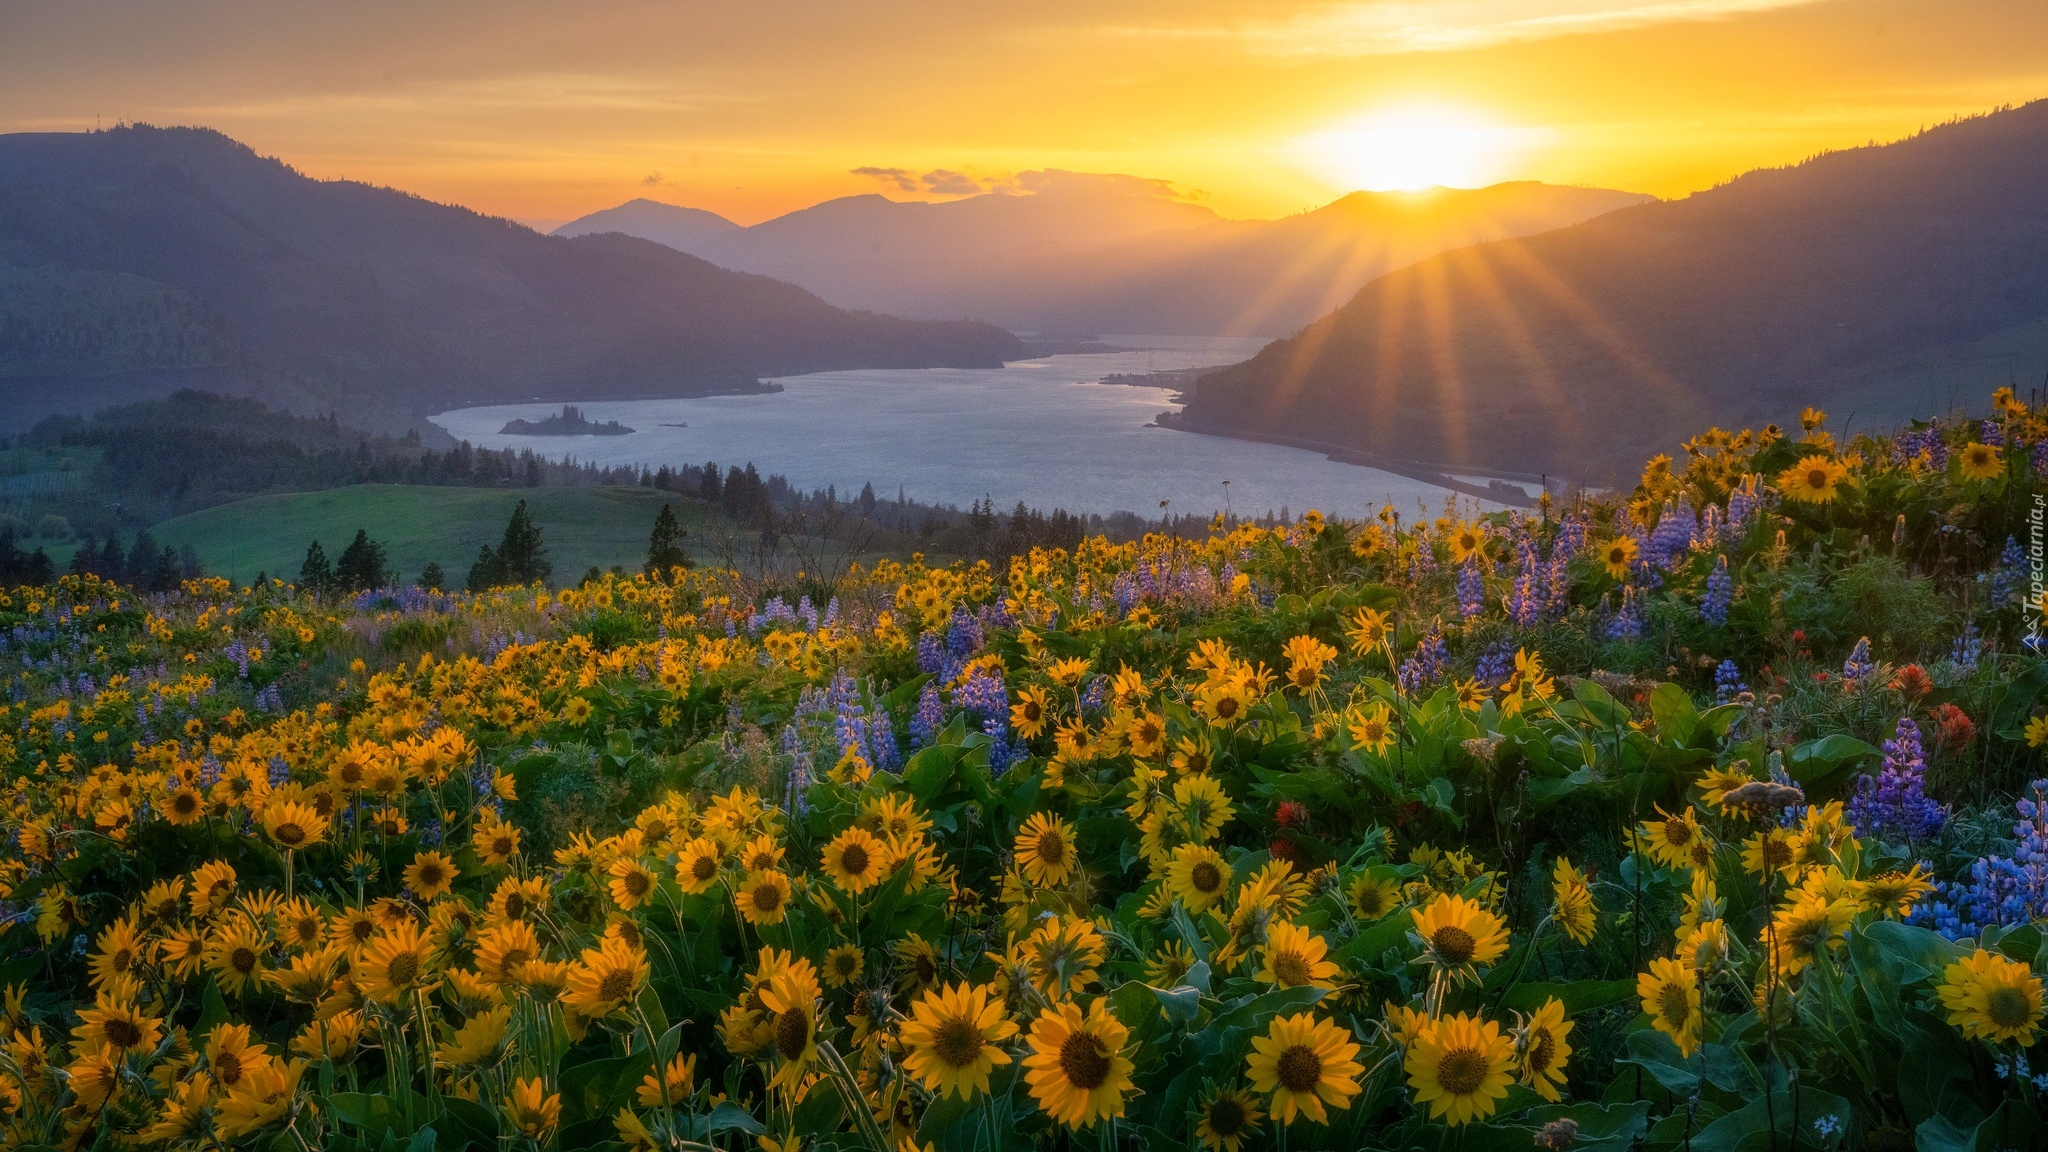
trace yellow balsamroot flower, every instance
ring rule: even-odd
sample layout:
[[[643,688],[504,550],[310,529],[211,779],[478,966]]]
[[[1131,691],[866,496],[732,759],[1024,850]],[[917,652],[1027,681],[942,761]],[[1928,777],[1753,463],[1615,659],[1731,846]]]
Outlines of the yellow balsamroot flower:
[[[1018,865],[1032,884],[1040,886],[1056,886],[1065,882],[1078,864],[1072,827],[1061,818],[1042,811],[1033,814],[1025,823],[1015,838],[1014,847]]]
[[[621,859],[614,862],[609,870],[607,890],[619,908],[625,911],[632,911],[646,901],[655,891],[657,884],[654,874],[633,859]]]
[[[2038,748],[2048,746],[2048,715],[2035,716],[2027,722],[2024,731],[2024,737],[2029,747]]]
[[[1903,919],[1909,914],[1916,901],[1934,889],[1926,873],[1924,863],[1916,861],[1906,872],[1893,871],[1852,883],[1851,887],[1854,897],[1864,910],[1877,912],[1890,918]]]
[[[1676,959],[1657,958],[1652,960],[1648,971],[1638,975],[1637,990],[1644,1012],[1650,1016],[1654,1027],[1670,1036],[1683,1055],[1689,1056],[1699,1046],[1703,1021],[1697,972],[1690,966]]]
[[[559,1094],[549,1094],[543,1079],[537,1078],[520,1078],[513,1084],[510,1094],[500,1103],[503,1113],[520,1133],[536,1141],[554,1129],[560,1119],[561,1103]]]
[[[902,1024],[899,1035],[905,1050],[904,1067],[930,1091],[942,1096],[959,1095],[963,1100],[987,1091],[991,1068],[1011,1063],[1011,1056],[998,1046],[1018,1032],[1017,1024],[1005,1017],[1001,997],[991,998],[986,987],[957,983],[948,988],[927,990],[912,1007],[911,1018]]]
[[[613,937],[596,947],[585,949],[570,970],[562,998],[565,1005],[592,1020],[601,1019],[635,997],[649,976],[650,968],[645,952]]]
[[[1785,976],[1795,975],[1809,966],[1820,953],[1831,947],[1838,948],[1844,943],[1844,934],[1858,911],[1857,903],[1850,899],[1832,899],[1822,894],[1802,891],[1774,913],[1771,923],[1762,935],[1764,941],[1772,950],[1772,959],[1778,972]]]
[[[1306,693],[1318,687],[1323,679],[1325,667],[1339,655],[1336,649],[1308,635],[1299,635],[1289,639],[1282,649],[1282,654],[1290,663],[1286,677],[1289,687],[1298,693]]]
[[[1184,942],[1176,939],[1167,941],[1159,946],[1155,954],[1147,961],[1143,975],[1145,982],[1157,988],[1176,988],[1183,984],[1187,975],[1198,961],[1195,955]]]
[[[1400,887],[1391,877],[1378,875],[1368,872],[1358,877],[1352,884],[1348,893],[1353,915],[1361,921],[1374,921],[1382,918],[1398,909],[1402,902]]]
[[[213,1084],[210,1077],[202,1072],[192,1074],[174,1085],[157,1119],[139,1134],[142,1142],[148,1144],[169,1144],[195,1139],[204,1135],[204,1122],[213,1098]]]
[[[196,918],[207,918],[224,909],[232,902],[236,886],[236,872],[232,866],[220,861],[213,861],[202,865],[193,874],[191,898],[191,913]]]
[[[263,974],[268,966],[269,939],[253,921],[237,913],[222,922],[207,936],[203,954],[203,963],[225,990],[237,996],[245,995],[252,986],[260,986]]]
[[[1099,980],[1099,967],[1108,956],[1107,941],[1090,921],[1077,917],[1048,916],[1025,942],[1024,953],[1030,965],[1033,985],[1048,999],[1059,1000]]]
[[[507,865],[519,854],[522,834],[519,829],[504,821],[495,814],[487,810],[481,817],[471,839],[472,846],[487,866]]]
[[[1212,1152],[1238,1152],[1245,1138],[1258,1130],[1263,1115],[1253,1094],[1241,1087],[1220,1091],[1202,1105],[1195,1133],[1204,1147]]]
[[[1547,1000],[1523,1025],[1516,1044],[1520,1070],[1519,1079],[1548,1101],[1560,1101],[1559,1086],[1566,1082],[1564,1068],[1573,1050],[1567,1039],[1574,1025],[1566,1019],[1564,1004],[1554,997]]]
[[[858,981],[865,969],[865,957],[862,949],[856,944],[842,944],[827,951],[823,968],[823,978],[828,985],[836,989],[846,987]]]
[[[1254,1037],[1246,1068],[1253,1087],[1259,1093],[1270,1094],[1272,1116],[1285,1126],[1301,1114],[1318,1123],[1327,1123],[1327,1107],[1349,1108],[1350,1098],[1361,1091],[1357,1079],[1364,1068],[1354,1060],[1361,1047],[1329,1020],[1319,1020],[1309,1012],[1291,1016],[1274,1018],[1265,1035]]]
[[[501,1005],[469,1017],[450,1039],[437,1047],[435,1057],[441,1064],[453,1066],[479,1067],[494,1065],[506,1052],[506,1035],[512,1012],[511,1006]]]
[[[1979,442],[1970,442],[1956,456],[1959,472],[1964,479],[1974,481],[1985,481],[1997,478],[2005,469],[2005,463],[1999,447]]]
[[[366,945],[351,969],[355,983],[364,996],[387,1003],[401,1003],[417,989],[429,987],[435,982],[434,946],[415,923],[406,921],[380,932]]]
[[[359,1010],[342,1010],[325,1019],[316,1018],[310,1022],[291,1043],[291,1050],[314,1060],[327,1059],[343,1064],[353,1059],[363,1035],[365,1019]]]
[[[1367,750],[1376,755],[1384,755],[1396,739],[1391,710],[1383,700],[1372,704],[1370,708],[1352,707],[1345,713],[1345,726],[1349,733],[1352,747]]]
[[[1676,814],[1668,813],[1659,804],[1656,809],[1660,819],[1645,822],[1640,833],[1642,848],[1665,867],[1677,868],[1691,866],[1693,850],[1706,835],[1698,823],[1696,812],[1689,807]]]
[[[1418,1106],[1428,1104],[1431,1120],[1441,1119],[1453,1127],[1491,1116],[1515,1077],[1515,1038],[1502,1033],[1497,1023],[1458,1013],[1440,1018],[1421,1031],[1409,1046],[1403,1063]]]
[[[748,874],[735,893],[735,900],[742,915],[748,922],[757,926],[777,924],[784,920],[794,887],[786,874],[771,869]]]
[[[2038,1038],[2044,1011],[2043,981],[2027,965],[1980,948],[1970,955],[1947,966],[1936,991],[1950,1023],[1960,1028],[1966,1038],[2031,1047]]]
[[[1123,726],[1123,735],[1132,755],[1145,759],[1156,759],[1165,753],[1166,730],[1164,722],[1157,714],[1147,711],[1139,711],[1130,717]]]
[[[89,967],[92,985],[98,987],[117,977],[128,975],[139,965],[146,964],[154,957],[155,944],[144,936],[137,920],[132,914],[109,926],[99,937]]]
[[[266,833],[281,849],[293,850],[308,847],[320,843],[328,828],[328,820],[310,805],[298,802],[274,802],[265,804],[261,821]]]
[[[404,868],[403,875],[406,884],[420,900],[430,902],[449,892],[459,873],[451,858],[438,851],[423,851],[416,854],[413,863]]]
[[[757,990],[760,1000],[773,1019],[774,1048],[782,1063],[770,1083],[771,1088],[796,1086],[816,1061],[818,1048],[818,1002],[820,991],[816,978],[807,965],[778,973]]]
[[[1482,525],[1469,522],[1462,522],[1453,526],[1445,537],[1451,565],[1455,567],[1479,556],[1485,547],[1487,536]]]
[[[1121,1116],[1124,1112],[1124,1093],[1132,1087],[1130,1076],[1134,1064],[1121,1053],[1129,1035],[1126,1027],[1107,1011],[1103,998],[1093,1001],[1086,1014],[1072,1001],[1042,1013],[1033,1024],[1028,1040],[1031,1052],[1023,1061],[1026,1082],[1039,1105],[1055,1120],[1071,1128],[1092,1126],[1099,1118]]]
[[[694,895],[703,893],[718,881],[723,865],[723,854],[715,841],[705,837],[690,840],[683,848],[674,873],[678,885],[684,893]]]
[[[1779,827],[1772,827],[1753,835],[1744,842],[1742,858],[1745,871],[1761,879],[1767,878],[1771,873],[1791,874],[1798,869],[1792,832]]]
[[[1262,952],[1262,962],[1256,979],[1283,988],[1310,986],[1327,989],[1334,986],[1330,978],[1339,974],[1339,966],[1326,958],[1328,950],[1327,944],[1320,936],[1306,928],[1286,922],[1271,925]]]
[[[524,921],[510,920],[484,928],[477,941],[476,962],[481,978],[492,984],[513,984],[521,982],[526,965],[542,958],[541,945],[535,930]]]
[[[1826,504],[1837,500],[1839,486],[1847,475],[1847,464],[1823,455],[1811,455],[1781,472],[1777,478],[1777,486],[1788,499],[1806,503]]]
[[[1553,876],[1553,904],[1552,917],[1574,942],[1581,945],[1590,942],[1596,930],[1596,909],[1586,876],[1574,867],[1566,857],[1559,857],[1555,864]]]
[[[1175,820],[1193,839],[1204,841],[1216,838],[1234,816],[1234,806],[1219,780],[1209,775],[1189,775],[1175,782],[1172,791],[1172,804]]]
[[[887,873],[889,853],[886,845],[865,829],[855,825],[842,830],[823,849],[822,870],[844,891],[856,895],[879,883]]]
[[[1011,707],[1010,722],[1023,739],[1034,739],[1049,727],[1052,717],[1048,696],[1044,688],[1034,685],[1020,690],[1018,702]]]
[[[1637,558],[1639,549],[1635,538],[1623,536],[1614,538],[1602,545],[1598,553],[1603,568],[1614,580],[1625,580]]]
[[[289,1062],[271,1061],[253,1069],[216,1104],[215,1131],[222,1137],[231,1139],[259,1130],[282,1120],[290,1109],[308,1062],[302,1059]]]
[[[1215,849],[1203,844],[1186,844],[1175,849],[1166,874],[1167,889],[1190,912],[1199,913],[1207,910],[1227,895],[1232,873],[1222,854]]]
[[[100,1047],[123,1056],[131,1052],[153,1049],[162,1033],[162,1021],[146,1013],[126,998],[104,990],[97,995],[93,1007],[79,1011],[80,1023],[73,1031],[77,1041],[89,1048]]]
[[[696,1056],[693,1052],[675,1056],[663,1071],[659,1080],[651,1073],[644,1077],[637,1090],[637,1099],[642,1106],[651,1108],[675,1105],[689,1098],[694,1093]]]
[[[1352,615],[1351,624],[1346,633],[1353,654],[1362,657],[1380,649],[1390,642],[1392,635],[1391,619],[1389,614],[1369,607],[1361,607]]]
[[[1251,705],[1251,691],[1247,685],[1235,677],[1226,677],[1206,683],[1196,695],[1193,709],[1215,727],[1229,727],[1241,721]]]
[[[1416,934],[1420,937],[1430,964],[1454,972],[1468,972],[1472,967],[1489,964],[1506,952],[1509,934],[1500,918],[1476,902],[1460,896],[1440,895],[1426,907],[1412,910]]]

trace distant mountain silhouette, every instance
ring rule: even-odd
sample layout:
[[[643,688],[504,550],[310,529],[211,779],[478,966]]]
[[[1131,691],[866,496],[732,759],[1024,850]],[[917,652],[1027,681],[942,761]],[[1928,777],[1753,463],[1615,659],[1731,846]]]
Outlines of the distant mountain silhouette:
[[[205,386],[340,412],[354,424],[401,430],[427,412],[478,402],[684,395],[757,390],[762,376],[856,367],[995,366],[1022,353],[1016,337],[987,323],[914,321],[835,308],[805,290],[625,236],[549,237],[511,222],[353,181],[314,181],[212,130],[135,127],[95,133],[0,135],[0,400],[0,430],[24,427],[45,415]]]
[[[1330,310],[1380,273],[1455,246],[1560,227],[1649,199],[1635,194],[1518,182],[1474,190],[1439,189],[1424,193],[1355,193],[1315,211],[1273,221],[1234,221],[1176,197],[1165,183],[1126,176],[1047,171],[1020,176],[1021,191],[989,193],[941,203],[897,202],[876,194],[835,199],[745,228],[704,211],[638,200],[564,224],[555,234],[574,236],[616,231],[660,242],[725,266],[772,275],[809,288],[835,304],[933,318],[980,317],[1022,332],[1282,335]]]
[[[1625,209],[1570,228],[1451,251],[1380,277],[1338,310],[1246,362],[1201,378],[1181,419],[1184,426],[1332,444],[1391,457],[1601,479],[1627,477],[1645,456],[1712,422],[1728,427],[1785,419],[1810,402],[1861,424],[1900,419],[2006,383],[2034,384],[2048,368],[2048,101],[1944,125],[1896,143],[1826,154],[1790,168],[1760,170],[1686,199]]]

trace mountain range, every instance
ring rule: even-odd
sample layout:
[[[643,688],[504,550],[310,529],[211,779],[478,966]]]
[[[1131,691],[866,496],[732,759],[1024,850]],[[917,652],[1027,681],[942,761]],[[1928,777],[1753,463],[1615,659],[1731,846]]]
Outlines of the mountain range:
[[[1759,170],[1683,199],[1631,207],[1544,234],[1487,242],[1434,256],[1375,279],[1345,305],[1246,362],[1200,378],[1179,420],[1181,427],[1292,441],[1382,458],[1610,480],[1710,423],[1732,428],[1788,418],[1810,403],[1867,427],[1983,397],[1996,384],[2033,385],[2048,368],[2048,100],[1934,127],[1906,140],[1825,154],[1788,168]]]
[[[895,201],[876,194],[843,197],[744,227],[712,212],[639,199],[564,224],[554,234],[573,237],[616,232],[649,239],[725,266],[769,275],[803,286],[837,305],[920,317],[985,319],[1020,332],[1051,334],[1121,333],[1278,336],[1292,331],[1342,303],[1381,273],[1447,249],[1561,227],[1650,199],[1633,193],[1516,182],[1469,190],[1441,188],[1419,193],[1354,193],[1315,210],[1276,220],[1231,220],[1181,197],[1165,182],[1128,176],[1054,171],[1024,172],[1015,189],[938,202]]]
[[[996,366],[1023,353],[1015,336],[986,322],[912,320],[841,309],[794,285],[721,267],[662,245],[618,234],[551,238],[509,221],[352,181],[315,181],[210,129],[141,127],[86,133],[0,135],[0,431],[17,431],[54,412],[81,412],[198,385],[341,414],[358,428],[432,431],[419,417],[449,407],[488,402],[670,396],[761,390],[760,377],[845,368]]]

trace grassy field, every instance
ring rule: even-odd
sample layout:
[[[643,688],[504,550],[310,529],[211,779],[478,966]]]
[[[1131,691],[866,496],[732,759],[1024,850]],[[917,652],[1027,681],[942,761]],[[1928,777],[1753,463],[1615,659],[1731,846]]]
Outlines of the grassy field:
[[[482,545],[497,545],[516,502],[525,499],[544,535],[557,582],[572,582],[590,567],[640,569],[655,518],[663,502],[671,504],[686,533],[685,546],[695,543],[706,506],[674,494],[639,488],[559,487],[505,489],[362,485],[322,491],[254,497],[179,517],[152,527],[156,539],[174,547],[193,546],[208,572],[247,582],[261,572],[292,579],[298,572],[310,542],[317,540],[333,561],[361,527],[383,544],[398,581],[413,582],[428,562],[440,563],[448,581],[459,587]]]

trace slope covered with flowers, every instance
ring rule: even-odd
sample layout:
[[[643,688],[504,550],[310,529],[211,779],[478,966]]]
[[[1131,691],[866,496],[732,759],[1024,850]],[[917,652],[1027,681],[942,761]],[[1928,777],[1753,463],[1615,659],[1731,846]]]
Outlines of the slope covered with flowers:
[[[7,783],[0,1094],[13,1147],[509,1148],[1517,1148],[2038,1147],[2048,882],[2045,662],[2027,647],[2025,528],[2048,466],[2048,416],[2000,393],[1991,416],[1838,445],[1813,412],[1798,434],[1709,432],[1648,468],[1637,490],[1521,515],[1327,518],[1018,556],[1006,567],[881,563],[825,589],[701,571],[456,597],[406,590],[325,602],[280,585],[143,595],[85,578],[0,594]]]

